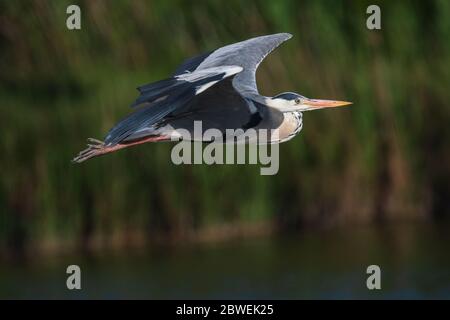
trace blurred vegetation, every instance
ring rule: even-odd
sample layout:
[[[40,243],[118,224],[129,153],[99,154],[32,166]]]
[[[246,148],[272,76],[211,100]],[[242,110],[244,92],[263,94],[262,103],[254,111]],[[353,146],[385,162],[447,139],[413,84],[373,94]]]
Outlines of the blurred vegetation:
[[[427,1],[375,1],[382,7],[382,31],[366,30],[366,7],[374,1],[114,1],[90,1],[1,1],[0,6],[0,122],[1,128],[0,151],[0,250],[20,255],[30,249],[75,246],[84,249],[114,245],[125,247],[136,242],[150,243],[156,239],[185,239],[226,225],[225,233],[240,225],[268,225],[277,230],[298,230],[304,227],[362,223],[388,223],[419,219],[437,221],[449,215],[450,141],[449,123],[450,77],[450,2],[445,0]],[[260,176],[256,165],[193,166],[174,166],[170,160],[171,143],[146,144],[78,165],[69,161],[84,146],[86,137],[102,138],[111,126],[130,111],[128,107],[137,94],[136,86],[167,77],[182,60],[193,55],[254,36],[288,31],[295,36],[279,48],[261,65],[258,74],[259,90],[267,96],[284,91],[296,91],[310,97],[349,100],[355,104],[349,109],[305,113],[302,135],[280,146],[280,170],[277,176]],[[78,3],[82,11],[82,31],[69,31],[66,27],[66,7]]]

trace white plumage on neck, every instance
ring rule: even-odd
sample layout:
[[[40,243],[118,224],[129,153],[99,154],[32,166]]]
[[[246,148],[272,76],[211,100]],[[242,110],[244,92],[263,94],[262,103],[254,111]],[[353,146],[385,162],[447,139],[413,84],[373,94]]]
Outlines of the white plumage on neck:
[[[301,109],[302,105],[298,105],[291,101],[285,99],[279,98],[274,98],[262,96],[258,96],[260,97],[252,97],[253,99],[254,100],[264,105],[278,110],[281,112],[293,112],[298,111]]]

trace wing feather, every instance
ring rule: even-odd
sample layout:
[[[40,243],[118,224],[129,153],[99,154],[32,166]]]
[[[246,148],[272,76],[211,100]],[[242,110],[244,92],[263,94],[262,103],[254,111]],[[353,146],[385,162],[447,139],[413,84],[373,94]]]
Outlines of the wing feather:
[[[110,130],[105,139],[105,144],[109,146],[119,143],[140,130],[146,128],[157,127],[160,121],[174,111],[183,107],[198,94],[217,83],[242,71],[242,67],[236,66],[221,66],[197,71],[180,75],[170,79],[163,80],[153,84],[142,86],[138,88],[141,94],[133,105],[143,105],[129,115]]]
[[[282,43],[293,36],[288,33],[277,34],[262,36],[225,46],[214,51],[201,62],[195,71],[207,68],[216,67],[222,65],[235,65],[243,67],[243,71],[233,79],[233,85],[242,95],[254,94],[258,93],[255,74],[258,67],[262,60],[277,47]]]

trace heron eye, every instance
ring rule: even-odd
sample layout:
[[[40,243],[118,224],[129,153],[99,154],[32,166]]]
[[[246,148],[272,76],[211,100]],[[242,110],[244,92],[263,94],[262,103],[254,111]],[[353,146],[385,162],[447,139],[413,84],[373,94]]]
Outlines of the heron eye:
[[[300,98],[296,98],[295,101],[296,104],[300,104],[301,103],[301,99]]]

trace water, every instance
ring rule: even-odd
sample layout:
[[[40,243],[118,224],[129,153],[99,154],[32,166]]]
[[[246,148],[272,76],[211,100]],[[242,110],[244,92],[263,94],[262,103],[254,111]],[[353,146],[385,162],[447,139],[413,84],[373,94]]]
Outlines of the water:
[[[100,298],[193,299],[197,298],[220,299],[302,299],[319,298],[330,299],[379,298],[404,299],[450,298],[450,235],[448,226],[435,226],[427,224],[377,229],[360,227],[329,231],[305,231],[301,235],[275,236],[235,240],[231,242],[211,244],[192,244],[173,247],[151,248],[145,251],[105,255],[88,259],[76,256],[32,262],[26,265],[1,265],[0,270],[0,298]],[[82,271],[82,291],[70,291],[65,288],[66,278],[65,270],[68,264],[79,264]],[[382,290],[369,291],[366,287],[366,267],[373,264],[380,265],[382,272]]]

